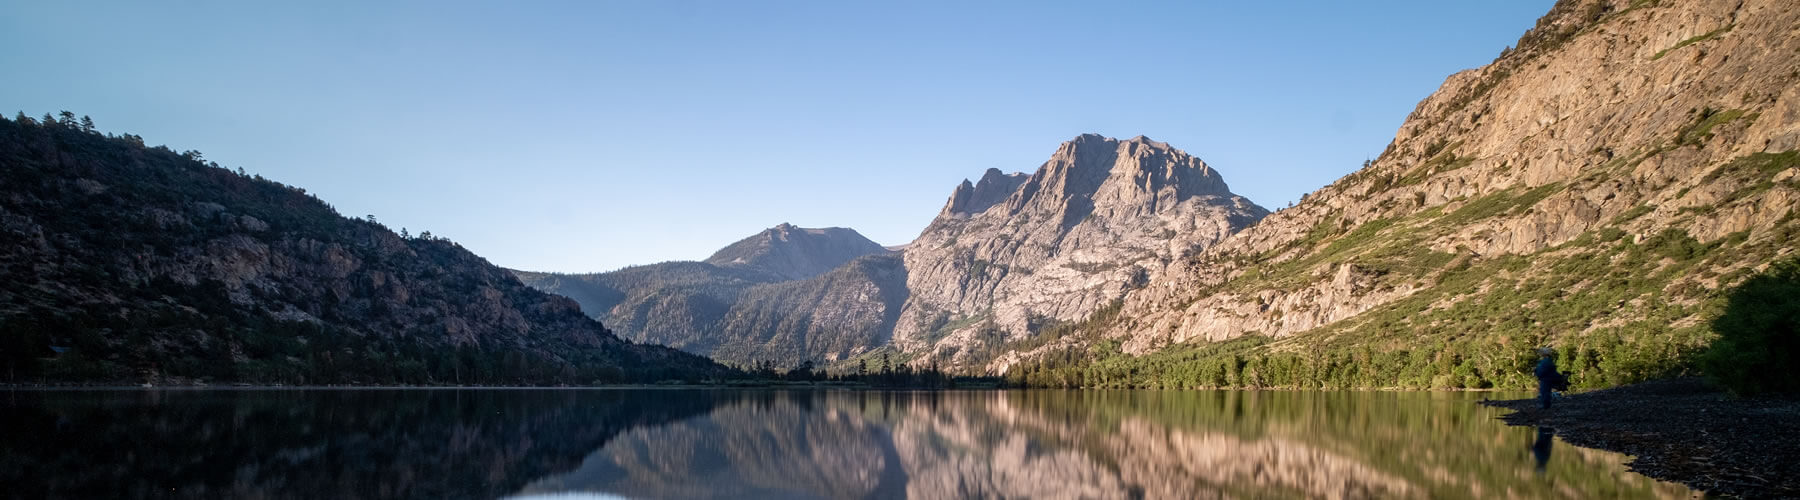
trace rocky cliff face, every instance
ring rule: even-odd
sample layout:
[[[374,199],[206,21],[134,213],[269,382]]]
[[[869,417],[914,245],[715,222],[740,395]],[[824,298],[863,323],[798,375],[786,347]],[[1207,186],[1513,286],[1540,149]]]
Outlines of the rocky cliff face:
[[[907,295],[905,269],[900,258],[892,255],[872,255],[858,259],[813,279],[763,285],[747,289],[725,314],[714,337],[720,343],[710,354],[716,359],[747,363],[767,360],[783,365],[795,365],[806,361],[829,362],[846,359],[887,344]]]
[[[1572,0],[1560,2],[1511,48],[1488,66],[1452,75],[1410,115],[1385,153],[1366,167],[1187,260],[1126,299],[1120,319],[1100,328],[1133,355],[1245,337],[1269,339],[1265,352],[1376,353],[1436,345],[1439,352],[1412,383],[1447,386],[1494,382],[1508,377],[1507,353],[1551,343],[1582,359],[1580,369],[1628,378],[1647,376],[1706,343],[1705,324],[1721,288],[1794,249],[1795,207],[1800,198],[1795,166],[1800,135],[1800,6],[1775,0],[1661,2]],[[1006,357],[991,367],[997,371],[1057,347]]]
[[[966,178],[953,192],[949,201],[940,213],[939,217],[969,217],[984,212],[994,205],[1004,201],[1031,177],[1023,173],[1006,174],[998,169],[989,168],[978,182],[971,184]]]
[[[894,331],[894,346],[909,352],[930,352],[934,358],[963,361],[990,344],[1021,338],[1049,322],[1077,320],[1162,275],[1166,264],[1193,254],[1264,217],[1266,210],[1231,192],[1219,174],[1197,158],[1142,136],[1124,141],[1089,134],[1064,143],[1035,173],[1006,175],[992,169],[976,184],[965,182],[955,190],[942,212],[904,252],[910,294]]]
[[[0,275],[10,285],[0,290],[0,331],[9,377],[19,382],[143,382],[243,381],[273,383],[580,383],[719,374],[721,366],[668,349],[626,343],[581,313],[574,301],[527,288],[510,274],[444,239],[403,237],[370,220],[346,219],[302,190],[227,171],[162,148],[146,148],[135,136],[107,137],[64,121],[0,120],[0,231],[10,243],[0,247]]]

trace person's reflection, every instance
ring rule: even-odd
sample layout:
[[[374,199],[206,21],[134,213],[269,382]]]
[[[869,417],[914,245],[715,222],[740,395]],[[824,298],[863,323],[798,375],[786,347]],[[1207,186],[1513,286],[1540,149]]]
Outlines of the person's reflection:
[[[1540,473],[1544,472],[1552,450],[1554,429],[1550,427],[1545,427],[1539,426],[1536,439],[1532,447],[1532,450],[1536,464],[1536,471]]]

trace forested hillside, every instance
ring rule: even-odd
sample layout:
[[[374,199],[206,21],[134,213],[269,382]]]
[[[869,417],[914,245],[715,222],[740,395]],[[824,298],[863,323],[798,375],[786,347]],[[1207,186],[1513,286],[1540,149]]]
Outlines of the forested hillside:
[[[0,281],[0,341],[6,381],[18,383],[133,383],[574,384],[714,377],[726,374],[722,366],[674,350],[625,342],[583,314],[573,300],[536,291],[453,242],[426,235],[396,234],[373,219],[346,218],[304,190],[218,167],[197,153],[145,146],[140,137],[102,135],[89,120],[65,112],[59,117],[0,119]]]

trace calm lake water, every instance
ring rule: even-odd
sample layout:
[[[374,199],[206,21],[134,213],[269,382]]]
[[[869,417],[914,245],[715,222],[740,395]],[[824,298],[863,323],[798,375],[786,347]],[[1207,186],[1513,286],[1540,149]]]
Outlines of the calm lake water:
[[[741,390],[528,390],[354,390],[0,391],[0,495],[21,498],[972,498],[1202,498],[1225,497],[1476,498],[1681,498],[1690,491],[1625,471],[1623,455],[1574,447],[1529,428],[1507,427],[1495,419],[1499,411],[1474,404],[1484,395],[1467,393],[1076,391],[869,392]]]

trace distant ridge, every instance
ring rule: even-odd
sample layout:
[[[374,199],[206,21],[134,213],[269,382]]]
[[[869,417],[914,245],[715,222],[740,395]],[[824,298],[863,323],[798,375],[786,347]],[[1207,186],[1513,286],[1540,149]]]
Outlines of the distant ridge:
[[[524,282],[541,290],[574,298],[586,313],[605,321],[628,339],[680,348],[689,352],[735,361],[749,361],[773,351],[749,340],[804,337],[811,328],[799,313],[814,313],[803,305],[821,300],[820,285],[804,285],[812,280],[839,283],[879,281],[891,287],[902,287],[878,260],[856,263],[890,255],[890,251],[848,228],[802,228],[785,222],[720,249],[703,262],[668,262],[591,274],[566,274],[513,271]],[[839,349],[846,343],[823,338],[853,330],[860,338],[875,335],[858,328],[811,332],[816,352],[802,356],[798,350],[781,353],[783,361],[827,356],[830,351],[846,357],[851,349]],[[883,303],[882,293],[875,296],[859,296],[848,300]],[[784,290],[802,294],[811,298],[783,297]],[[879,324],[885,315],[876,312],[872,317]]]
[[[861,256],[888,252],[882,246],[847,228],[800,228],[787,223],[783,223],[722,248],[704,261],[715,266],[742,268],[768,273],[785,280],[804,279],[819,275]]]

